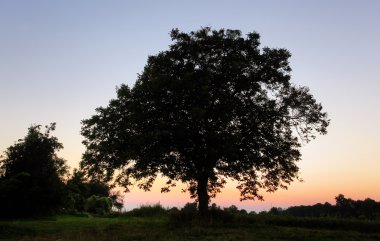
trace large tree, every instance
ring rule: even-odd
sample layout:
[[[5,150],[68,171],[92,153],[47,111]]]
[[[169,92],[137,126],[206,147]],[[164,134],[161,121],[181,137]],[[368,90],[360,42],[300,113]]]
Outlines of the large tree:
[[[175,29],[171,32],[172,43],[168,50],[149,57],[146,65],[132,89],[122,84],[117,91],[117,98],[110,101],[107,107],[97,109],[95,115],[83,121],[82,134],[85,138],[84,143],[87,148],[81,164],[90,174],[111,179],[118,169],[117,182],[127,187],[137,180],[139,187],[149,190],[158,173],[168,178],[167,186],[163,187],[161,191],[167,191],[178,181],[188,184],[188,189],[192,197],[197,198],[201,215],[206,215],[209,201],[223,186],[228,178],[238,181],[241,194],[241,200],[262,198],[259,190],[275,191],[280,187],[284,188],[297,177],[301,143],[309,141],[318,133],[325,134],[329,121],[321,106],[309,92],[307,87],[298,86],[290,82],[289,50],[284,49],[260,48],[259,34],[254,32],[244,37],[239,30],[213,30],[209,28],[203,28],[195,32],[185,33]]]
[[[34,125],[29,128],[26,137],[19,140],[5,151],[5,157],[0,159],[0,216],[14,217],[19,216],[25,216],[47,214],[57,210],[63,204],[64,192],[64,187],[63,178],[67,171],[67,167],[64,160],[57,156],[57,152],[63,147],[56,137],[51,136],[51,132],[56,128],[54,123],[46,127],[45,132],[41,132],[41,125]]]

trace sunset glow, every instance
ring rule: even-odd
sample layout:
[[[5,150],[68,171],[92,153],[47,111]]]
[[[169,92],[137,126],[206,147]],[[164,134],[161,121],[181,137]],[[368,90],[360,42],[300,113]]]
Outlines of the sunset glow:
[[[84,150],[80,133],[82,120],[95,114],[95,107],[104,106],[116,96],[115,88],[123,83],[132,86],[146,63],[148,56],[167,49],[171,41],[168,33],[174,27],[186,32],[203,27],[239,29],[245,34],[256,30],[261,36],[262,46],[285,48],[291,52],[292,82],[309,87],[311,92],[328,113],[331,120],[327,135],[320,136],[308,143],[304,143],[301,149],[302,159],[299,163],[301,182],[295,180],[288,189],[270,193],[263,192],[265,201],[239,201],[239,193],[235,182],[229,181],[224,189],[212,202],[224,207],[234,205],[247,210],[259,212],[275,206],[284,208],[295,205],[308,205],[327,202],[335,203],[334,197],[341,193],[353,199],[371,198],[380,201],[380,67],[380,14],[380,1],[302,1],[191,1],[185,2],[163,1],[42,1],[0,1],[0,152],[24,137],[30,124],[47,124],[56,121],[57,129],[53,133],[65,147],[60,154],[72,169],[77,167]],[[159,193],[163,181],[159,178],[150,192],[145,192],[135,187],[128,193],[124,193],[125,209],[130,209],[141,205],[159,203],[166,207],[180,206],[193,201],[187,193],[182,193],[180,185],[168,193]]]

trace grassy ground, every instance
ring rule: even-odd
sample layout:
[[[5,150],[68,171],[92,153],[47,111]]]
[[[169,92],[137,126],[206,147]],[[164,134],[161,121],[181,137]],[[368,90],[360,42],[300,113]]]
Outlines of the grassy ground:
[[[309,241],[320,240],[327,241],[338,240],[347,241],[356,240],[360,241],[373,240],[380,241],[380,230],[370,228],[371,232],[356,231],[343,228],[319,225],[324,220],[315,222],[311,224],[303,225],[299,219],[284,223],[284,219],[272,218],[267,218],[262,222],[259,216],[256,221],[248,222],[244,224],[214,225],[208,227],[204,227],[197,225],[178,225],[169,222],[167,217],[122,217],[106,218],[62,216],[47,219],[12,221],[0,221],[0,241],[6,241],[79,241],[110,241],[139,240],[195,240],[199,241],[208,240],[218,240],[222,241],[237,240],[246,240],[269,241],[276,240]],[[359,223],[365,227],[366,223]],[[342,227],[348,226],[345,223]]]

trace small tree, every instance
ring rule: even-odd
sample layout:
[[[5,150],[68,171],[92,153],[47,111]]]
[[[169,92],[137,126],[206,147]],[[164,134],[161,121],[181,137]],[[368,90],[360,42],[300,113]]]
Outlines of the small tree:
[[[63,147],[56,137],[50,136],[51,131],[55,130],[55,122],[49,126],[46,126],[46,130],[42,134],[40,125],[34,125],[29,128],[26,137],[8,148],[5,153],[5,158],[0,160],[0,167],[2,175],[0,179],[0,215],[9,216],[23,216],[45,214],[53,211],[60,207],[62,203],[64,194],[64,184],[62,180],[67,171],[67,167],[64,160],[56,155],[56,152]]]
[[[289,51],[283,49],[259,48],[259,33],[249,33],[245,39],[239,30],[212,30],[208,28],[203,28],[198,31],[187,33],[174,29],[171,33],[171,37],[174,42],[167,50],[148,58],[148,62],[133,88],[123,85],[117,91],[117,98],[110,101],[108,107],[96,109],[97,114],[83,121],[82,134],[85,138],[86,151],[80,165],[93,175],[110,179],[117,168],[121,172],[116,181],[128,188],[136,180],[142,181],[137,185],[148,191],[159,172],[170,180],[161,191],[168,191],[178,181],[188,183],[188,190],[193,198],[197,198],[201,216],[206,216],[210,197],[214,197],[226,183],[225,177],[239,181],[237,188],[241,191],[241,200],[263,198],[258,190],[265,189],[271,193],[280,187],[285,188],[297,177],[298,169],[296,164],[301,156],[299,149],[301,141],[309,141],[318,133],[325,134],[329,122],[327,115],[306,88],[290,83]]]

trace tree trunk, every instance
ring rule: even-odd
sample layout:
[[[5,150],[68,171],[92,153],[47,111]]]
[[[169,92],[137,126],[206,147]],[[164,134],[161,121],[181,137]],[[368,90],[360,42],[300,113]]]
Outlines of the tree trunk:
[[[208,182],[208,178],[200,178],[202,179],[198,180],[197,189],[198,201],[198,205],[199,213],[201,220],[207,222],[208,218],[208,211],[209,197],[207,189]]]

